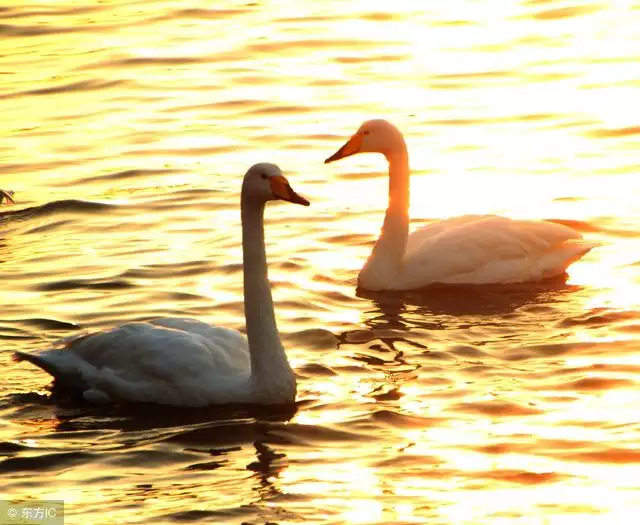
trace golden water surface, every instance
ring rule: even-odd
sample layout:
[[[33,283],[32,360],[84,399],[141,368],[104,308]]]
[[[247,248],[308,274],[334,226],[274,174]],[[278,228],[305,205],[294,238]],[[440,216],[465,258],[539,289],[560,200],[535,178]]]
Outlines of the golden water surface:
[[[371,523],[605,525],[636,523],[640,510],[640,109],[640,2],[636,0],[527,1],[309,0],[290,1],[5,0],[0,7],[0,188],[15,191],[16,205],[3,205],[0,220],[0,367],[0,497],[64,499],[68,524],[173,523]],[[267,246],[279,328],[299,381],[299,406],[287,413],[241,409],[192,411],[103,409],[50,399],[50,378],[34,367],[11,361],[11,351],[40,349],[60,337],[159,315],[185,315],[242,329],[244,324],[238,200],[242,174],[257,161],[277,162],[312,207],[272,204],[267,209]],[[386,203],[386,164],[381,156],[364,155],[326,166],[322,164],[366,118],[386,117],[404,131],[412,158],[412,224],[468,213],[497,213],[513,217],[558,219],[602,245],[572,266],[567,279],[540,284],[356,297],[354,281],[379,231]]]

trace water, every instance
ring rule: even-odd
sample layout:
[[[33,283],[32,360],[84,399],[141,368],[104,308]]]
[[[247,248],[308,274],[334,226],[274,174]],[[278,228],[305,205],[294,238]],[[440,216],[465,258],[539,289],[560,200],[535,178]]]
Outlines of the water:
[[[67,523],[248,523],[623,524],[640,511],[639,389],[640,303],[640,132],[637,108],[640,8],[639,2],[480,2],[350,1],[192,2],[162,1],[41,2],[8,0],[0,10],[0,117],[4,138],[0,145],[0,188],[14,190],[17,206],[2,206],[0,256],[2,266],[0,384],[0,495],[17,499],[64,499]],[[159,315],[187,315],[237,328],[244,327],[238,204],[241,177],[252,162],[277,162],[312,206],[269,205],[267,243],[279,327],[299,380],[299,406],[287,413],[245,409],[99,409],[50,399],[48,377],[31,366],[11,362],[10,351],[39,349],[59,337]],[[357,297],[354,281],[379,230],[386,203],[386,166],[382,158],[362,155],[328,166],[322,164],[366,118],[387,117],[405,132],[412,163],[412,225],[466,213],[497,213],[514,217],[557,219],[573,226],[603,245],[572,266],[566,280],[538,284]]]

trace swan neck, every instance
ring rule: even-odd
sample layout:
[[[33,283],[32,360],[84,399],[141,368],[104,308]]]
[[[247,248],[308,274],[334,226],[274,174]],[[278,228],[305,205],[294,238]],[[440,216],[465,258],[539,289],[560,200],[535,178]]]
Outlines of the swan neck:
[[[407,244],[408,232],[409,186],[409,174],[408,153],[403,139],[386,155],[389,165],[389,200],[380,237],[375,248],[386,252],[392,264],[401,265],[403,260]]]
[[[395,213],[408,214],[410,189],[410,174],[408,156],[406,145],[403,139],[396,147],[391,149],[386,155],[389,165],[389,210]]]
[[[401,277],[407,245],[409,226],[408,210],[409,206],[409,170],[407,150],[403,140],[400,141],[397,148],[391,150],[385,155],[389,163],[389,204],[384,219],[380,235],[359,277],[359,284],[365,287],[383,289],[389,281],[395,281]]]
[[[244,298],[247,336],[249,345],[252,377],[262,383],[272,379],[274,371],[291,370],[285,353],[281,343],[275,319],[270,283],[268,279],[264,237],[264,202],[254,202],[243,195],[241,204],[244,290]]]

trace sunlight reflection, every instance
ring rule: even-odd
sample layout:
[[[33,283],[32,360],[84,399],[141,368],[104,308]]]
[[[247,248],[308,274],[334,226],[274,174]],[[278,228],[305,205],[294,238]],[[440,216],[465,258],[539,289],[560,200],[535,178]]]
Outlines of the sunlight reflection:
[[[343,513],[341,517],[351,523],[379,523],[383,515],[383,505],[378,501],[370,499],[350,499],[349,502],[351,509]],[[325,503],[332,504],[331,499]],[[343,503],[342,501],[338,501],[338,503]]]
[[[8,2],[2,9],[1,57],[3,97],[2,189],[16,190],[17,203],[5,212],[62,200],[83,200],[84,205],[1,218],[0,258],[3,272],[2,364],[11,367],[1,386],[4,424],[0,438],[10,457],[1,466],[12,494],[66,500],[71,520],[92,509],[94,521],[128,522],[136,508],[147,521],[223,521],[317,523],[439,523],[457,525],[592,525],[629,523],[638,512],[638,352],[640,179],[638,175],[638,0],[509,2],[384,0],[269,2],[194,1]],[[289,427],[261,411],[249,421],[208,413],[201,428],[139,429],[140,420],[61,404],[52,418],[47,377],[10,363],[10,351],[37,347],[63,334],[161,314],[188,315],[243,330],[244,316],[239,198],[243,174],[251,163],[278,162],[295,189],[312,201],[308,209],[270,202],[266,215],[269,268],[278,325],[299,376],[299,405]],[[394,122],[404,132],[411,156],[411,231],[428,221],[474,213],[567,221],[600,245],[569,269],[568,286],[551,290],[507,311],[452,314],[411,293],[378,301],[355,296],[356,277],[379,233],[388,199],[387,163],[381,155],[364,155],[326,166],[322,164],[365,120],[378,116]],[[370,341],[371,330],[394,323],[394,331]]]
[[[280,481],[284,491],[293,494],[317,495],[309,502],[320,508],[338,510],[341,518],[351,523],[376,523],[380,521],[383,515],[383,504],[379,501],[371,498],[382,495],[380,481],[372,469],[353,463],[328,463],[324,462],[314,471],[314,481],[299,478],[303,473],[291,468],[281,474]]]
[[[312,492],[319,494],[323,493],[328,495],[334,492],[348,493],[354,495],[362,494],[375,495],[380,495],[379,480],[373,469],[354,463],[324,463],[317,472],[316,476],[319,483],[328,482],[332,481],[338,483],[332,487],[326,487],[320,492],[314,491],[315,484],[299,484],[295,478],[296,473],[291,468],[284,472],[280,479],[286,487],[288,492],[293,493],[301,493],[313,489]]]
[[[549,505],[574,506],[575,511],[554,518],[554,522],[563,525],[572,525],[577,522],[586,524],[617,523],[624,523],[625,521],[609,521],[613,518],[622,516],[622,510],[632,504],[632,496],[609,489],[602,493],[591,487],[565,485],[560,491],[557,487],[529,487],[526,494],[517,489],[500,489],[489,492],[483,491],[457,491],[455,500],[439,508],[441,515],[449,520],[449,523],[460,525],[473,522],[478,516],[493,516],[497,518],[490,523],[513,524],[539,524],[545,521],[543,510],[536,507],[536,502],[545,501]],[[597,511],[587,503],[588,501],[602,502],[604,508]]]
[[[311,425],[323,425],[341,422],[356,417],[359,413],[347,408],[343,409],[326,409],[326,408],[321,411],[312,411],[300,412],[294,417],[294,421],[300,424]],[[359,415],[366,413],[364,407]]]

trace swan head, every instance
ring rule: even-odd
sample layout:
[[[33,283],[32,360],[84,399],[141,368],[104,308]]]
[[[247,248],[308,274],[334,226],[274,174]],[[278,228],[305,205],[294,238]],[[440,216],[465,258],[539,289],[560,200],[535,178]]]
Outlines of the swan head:
[[[242,192],[245,197],[254,200],[264,202],[275,200],[282,200],[306,206],[309,206],[309,201],[295,192],[291,187],[288,181],[277,165],[269,163],[259,163],[252,166],[245,175],[243,183]]]
[[[399,150],[406,150],[405,142],[400,131],[394,125],[383,119],[375,119],[364,122],[353,136],[338,150],[324,161],[325,164],[356,154],[369,152],[380,153],[389,158],[390,155]]]

